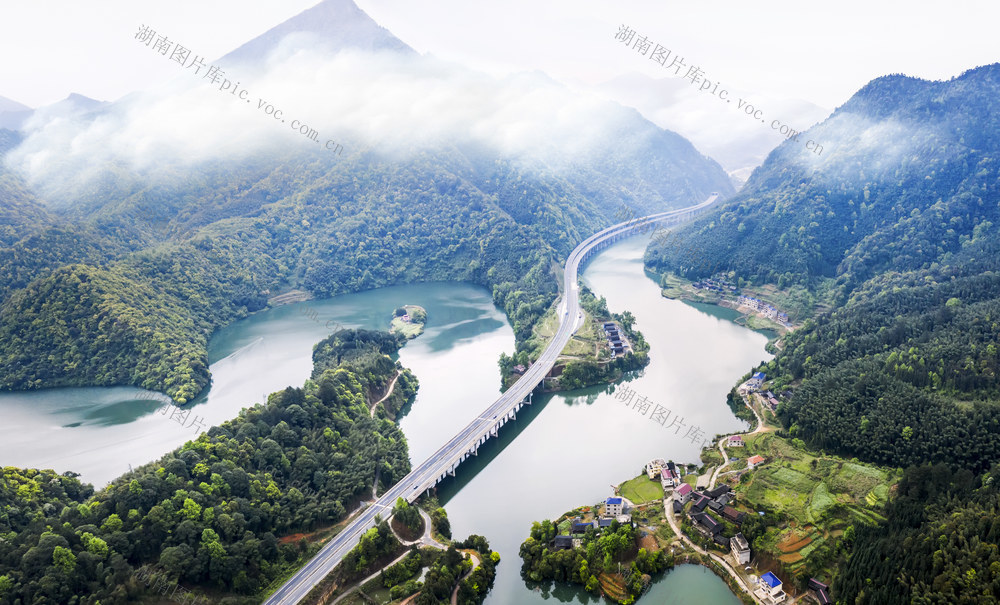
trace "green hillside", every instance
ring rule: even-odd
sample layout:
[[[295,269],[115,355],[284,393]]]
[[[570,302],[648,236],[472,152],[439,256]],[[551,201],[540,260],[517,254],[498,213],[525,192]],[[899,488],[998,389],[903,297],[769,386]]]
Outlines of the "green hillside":
[[[578,241],[610,222],[612,206],[600,191],[618,190],[611,177],[588,170],[561,178],[471,152],[445,149],[436,154],[418,153],[403,162],[371,152],[336,161],[300,152],[279,152],[239,164],[196,169],[169,184],[131,174],[106,179],[98,192],[81,192],[79,203],[59,211],[50,230],[0,249],[12,261],[3,267],[12,275],[10,295],[0,308],[0,388],[19,389],[57,386],[133,384],[166,393],[179,402],[189,401],[209,382],[206,341],[216,329],[264,306],[268,295],[301,287],[320,297],[402,283],[432,280],[466,280],[489,288],[512,322],[520,346],[530,334],[533,325],[558,294],[553,270]],[[636,204],[683,206],[715,187],[723,189],[725,174],[691,149],[692,156],[676,169],[698,162],[709,184],[688,186],[668,199],[650,193],[640,197]],[[80,297],[73,274],[94,280],[95,289]],[[101,234],[100,246],[78,236],[76,245],[62,246],[82,232]],[[47,255],[22,254],[43,239],[49,243]],[[686,151],[663,147],[661,164]],[[571,180],[588,183],[584,193]]]
[[[943,83],[891,75],[871,82],[824,122],[802,136],[827,144],[821,160],[793,142],[784,143],[753,175],[744,190],[719,209],[680,229],[673,245],[655,247],[647,253],[647,265],[656,270],[696,278],[700,267],[722,262],[734,282],[757,287],[807,290],[813,301],[829,308],[786,336],[774,360],[758,368],[768,374],[770,390],[786,393],[777,411],[786,433],[824,451],[892,467],[912,467],[886,510],[887,520],[845,538],[849,558],[832,587],[839,603],[980,603],[1000,600],[998,576],[988,570],[997,566],[997,534],[989,516],[995,501],[990,472],[1000,443],[1000,386],[998,382],[1000,334],[1000,103],[1000,65],[989,65]]]

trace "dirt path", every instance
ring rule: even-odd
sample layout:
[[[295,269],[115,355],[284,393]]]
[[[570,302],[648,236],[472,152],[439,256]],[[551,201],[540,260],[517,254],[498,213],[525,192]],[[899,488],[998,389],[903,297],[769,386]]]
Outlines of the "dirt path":
[[[480,559],[475,554],[469,553],[473,561],[473,565],[471,569],[458,580],[458,582],[454,588],[451,597],[451,605],[457,605],[457,599],[459,587],[462,581],[472,573],[481,563]]]
[[[357,589],[367,583],[378,577],[383,570],[401,561],[409,554],[409,549],[397,558],[367,577],[352,586],[334,600],[330,605],[334,605],[352,593]]]
[[[380,404],[388,398],[392,393],[397,380],[401,373],[397,370],[396,374],[392,380],[386,393],[381,399],[373,404],[370,409],[370,414],[372,418],[374,418],[375,410],[378,406]]]
[[[766,427],[761,416],[744,395],[744,403],[753,413],[757,420],[757,425],[754,430],[746,433],[736,433],[724,436],[719,440],[718,445],[719,450],[722,456],[723,463],[715,470],[709,483],[709,489],[713,489],[722,470],[729,465],[730,460],[724,446],[729,437],[736,435],[746,436],[773,430],[773,429]]]
[[[722,566],[736,581],[741,588],[753,599],[756,604],[765,605],[746,583],[740,574],[734,570],[730,563],[722,557],[707,551],[697,546],[682,533],[673,514],[672,505],[669,504],[669,499],[664,498],[664,513],[671,528],[675,535],[683,542],[702,555],[707,555]],[[789,603],[794,602],[790,600]]]

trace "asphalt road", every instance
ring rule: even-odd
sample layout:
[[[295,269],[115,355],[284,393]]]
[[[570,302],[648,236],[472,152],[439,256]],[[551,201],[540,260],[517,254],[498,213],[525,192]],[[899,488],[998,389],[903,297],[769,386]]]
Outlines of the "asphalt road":
[[[397,499],[401,497],[412,502],[426,489],[431,487],[472,449],[481,438],[491,433],[493,426],[529,395],[550,371],[559,355],[582,322],[578,293],[578,270],[588,253],[621,236],[651,223],[697,214],[709,207],[718,197],[713,195],[699,205],[656,214],[612,226],[589,237],[571,252],[565,266],[560,326],[545,350],[518,381],[464,428],[362,512],[283,585],[264,601],[264,605],[293,605],[305,597],[343,558],[359,541],[361,536],[376,524],[376,514],[387,519]]]

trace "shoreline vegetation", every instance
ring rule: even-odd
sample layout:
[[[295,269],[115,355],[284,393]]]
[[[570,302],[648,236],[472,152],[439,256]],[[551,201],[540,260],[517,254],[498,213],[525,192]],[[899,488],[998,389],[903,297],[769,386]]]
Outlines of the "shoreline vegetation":
[[[313,376],[300,388],[291,387],[269,394],[266,403],[253,406],[154,461],[121,476],[100,490],[78,480],[76,473],[3,467],[0,501],[10,503],[0,521],[0,601],[47,599],[53,602],[72,602],[73,595],[90,594],[86,603],[123,603],[154,592],[195,593],[239,605],[257,603],[317,552],[376,491],[389,488],[411,469],[405,437],[388,416],[415,398],[417,378],[390,358],[405,341],[402,336],[366,330],[338,330],[315,347]],[[385,393],[394,378],[395,386],[372,416],[369,404]],[[140,569],[145,583],[134,579]]]
[[[698,282],[687,279],[672,272],[658,273],[647,268],[647,274],[659,282],[662,297],[683,302],[712,305],[733,310],[741,315],[732,321],[738,325],[763,333],[770,339],[766,349],[772,354],[781,349],[786,336],[800,327],[805,321],[817,315],[827,307],[818,304],[809,294],[794,287],[782,290],[772,286],[752,287],[737,280],[740,285],[729,284],[730,288],[697,287]],[[762,305],[771,305],[779,312],[787,314],[787,321],[780,321],[761,310],[739,303],[742,297],[754,299]],[[731,279],[736,279],[731,272],[715,274],[714,279],[726,283]]]
[[[562,351],[550,373],[543,382],[542,391],[547,393],[578,389],[599,384],[611,384],[621,380],[625,373],[643,368],[649,364],[649,345],[640,331],[634,329],[635,318],[630,312],[610,313],[604,297],[597,298],[587,287],[581,284],[579,292],[580,305],[584,315],[584,322]],[[554,304],[543,314],[525,348],[513,356],[502,353],[498,362],[504,390],[511,386],[547,346],[559,325],[558,306]],[[613,323],[623,344],[623,351],[615,353],[611,339],[603,326],[607,323]]]
[[[634,528],[652,538],[646,547],[670,548],[669,568],[685,562],[703,565],[725,581],[735,596],[749,605],[760,602],[751,592],[758,575],[769,571],[779,576],[787,593],[801,595],[807,593],[811,577],[828,583],[847,565],[849,549],[858,531],[870,531],[886,521],[886,508],[903,475],[901,469],[884,468],[812,449],[784,428],[778,418],[767,383],[761,383],[756,391],[731,390],[726,404],[736,416],[751,422],[751,428],[729,447],[729,435],[716,436],[716,446],[702,451],[700,474],[713,477],[709,488],[727,487],[732,498],[730,506],[744,516],[738,525],[710,510],[704,511],[725,527],[721,535],[731,539],[738,531],[750,543],[754,573],[746,573],[729,551],[698,531],[684,511],[673,526],[673,489],[664,489],[658,480],[649,480],[646,472],[620,485],[616,492],[641,505],[634,510],[643,520]],[[630,580],[624,574],[617,582],[597,574],[597,584],[577,574],[559,572],[557,563],[578,558],[553,548],[557,535],[568,534],[574,520],[591,521],[602,504],[566,512],[556,520],[533,524],[531,538],[522,545],[523,573],[528,580],[545,579],[580,584],[616,603],[632,603],[645,592],[641,584],[636,584],[637,591],[629,591]],[[737,308],[745,314],[731,321],[747,328],[781,329],[781,338],[796,327],[752,316],[717,294],[707,295],[692,287],[693,282],[665,275],[662,283],[664,297]],[[570,549],[592,549],[588,541],[577,540]],[[693,489],[695,472],[683,478]],[[773,387],[775,391],[786,386],[780,379]],[[647,586],[651,576],[637,576]],[[764,460],[750,465],[747,460],[758,457]],[[619,561],[627,567],[631,564],[627,557]],[[728,560],[725,567],[715,557]]]
[[[403,305],[394,311],[390,324],[390,333],[403,335],[407,339],[414,339],[423,333],[427,318],[427,313],[425,309],[417,305]]]

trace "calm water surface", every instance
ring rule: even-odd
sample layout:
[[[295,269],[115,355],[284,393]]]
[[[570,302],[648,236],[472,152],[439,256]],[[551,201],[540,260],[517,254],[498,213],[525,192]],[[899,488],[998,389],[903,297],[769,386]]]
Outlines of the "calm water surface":
[[[606,297],[611,312],[631,311],[650,346],[651,364],[638,376],[632,377],[623,385],[682,418],[685,429],[666,428],[616,399],[607,386],[534,399],[537,403],[522,410],[516,422],[507,425],[501,435],[480,448],[478,456],[463,464],[456,479],[443,483],[438,490],[449,514],[455,537],[481,533],[502,556],[495,587],[485,603],[493,605],[542,603],[551,599],[568,603],[597,602],[591,595],[570,586],[528,587],[520,576],[519,544],[527,537],[532,521],[555,517],[579,505],[596,503],[611,494],[611,486],[640,473],[645,462],[654,457],[700,465],[701,435],[712,436],[745,428],[746,424],[732,415],[725,402],[727,392],[751,366],[771,357],[764,349],[767,337],[677,301],[663,299],[656,284],[644,274],[641,262],[644,240],[641,236],[609,248],[590,262],[583,274],[584,281],[597,295]],[[713,573],[688,566],[666,575],[641,601],[645,603],[735,604],[739,602]],[[449,415],[459,403],[448,403],[424,397],[423,387],[406,422],[450,423]],[[443,434],[406,429],[413,452],[427,452],[440,445]],[[692,426],[700,432],[684,438]]]
[[[311,348],[337,325],[387,330],[392,311],[401,304],[418,304],[428,309],[429,319],[424,335],[405,347],[400,359],[419,374],[422,392],[432,393],[448,389],[463,391],[463,383],[498,385],[496,359],[501,350],[513,348],[513,332],[485,289],[462,283],[426,283],[384,288],[320,301],[308,301],[267,310],[220,330],[211,340],[209,352],[212,376],[210,388],[189,405],[190,415],[183,419],[154,412],[161,403],[137,398],[143,391],[131,387],[54,389],[23,393],[0,393],[0,407],[4,408],[3,438],[0,442],[0,465],[47,468],[81,473],[83,479],[98,487],[136,466],[152,461],[195,437],[199,421],[205,429],[235,417],[242,408],[264,400],[266,394],[290,386],[301,386],[311,373]],[[496,388],[478,393],[477,406],[493,395]],[[459,373],[451,372],[457,364],[466,366]],[[158,394],[144,392],[149,396],[165,398]]]
[[[597,603],[597,599],[570,586],[529,586],[520,578],[518,549],[534,520],[554,517],[578,505],[595,503],[610,494],[612,485],[637,475],[652,456],[697,464],[703,439],[746,427],[726,408],[725,395],[742,373],[769,356],[764,350],[766,337],[691,306],[662,298],[655,283],[644,274],[641,263],[643,237],[608,248],[588,265],[582,278],[595,293],[606,297],[611,311],[631,310],[651,347],[651,363],[642,374],[628,378],[625,387],[670,411],[684,425],[667,429],[617,400],[609,386],[538,398],[459,471],[458,477],[439,486],[456,538],[479,532],[504,557],[488,605],[541,603],[550,599],[570,603]],[[515,348],[512,329],[485,289],[462,283],[427,283],[393,287],[274,308],[222,329],[210,342],[212,386],[193,404],[189,423],[197,416],[207,427],[235,417],[242,407],[262,401],[265,393],[302,384],[311,372],[311,347],[329,333],[325,324],[385,330],[394,307],[415,303],[428,309],[426,332],[403,348],[399,358],[421,381],[416,402],[399,422],[408,438],[412,461],[423,460],[499,395],[498,356]],[[138,400],[136,388],[62,388],[40,392],[0,394],[5,412],[5,437],[0,444],[0,464],[77,471],[98,487],[134,466],[152,461],[195,436],[194,430],[155,412],[158,402]],[[651,588],[643,603],[738,604],[720,579],[696,566],[680,566]]]

